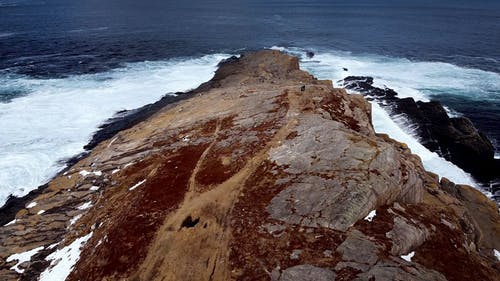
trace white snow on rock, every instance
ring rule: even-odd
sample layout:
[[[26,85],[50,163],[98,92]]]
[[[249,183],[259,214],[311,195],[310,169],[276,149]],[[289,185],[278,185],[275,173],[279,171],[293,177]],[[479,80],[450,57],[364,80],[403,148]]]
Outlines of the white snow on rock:
[[[130,166],[131,165],[135,164],[135,162],[129,162],[131,163],[127,163],[127,164],[122,167],[125,168],[126,168]]]
[[[100,171],[91,172],[84,170],[83,170],[79,172],[80,175],[84,177],[85,177],[92,174],[96,176],[101,176],[102,174],[102,172]]]
[[[79,214],[77,215],[70,220],[70,225],[72,225],[82,217],[82,214]]]
[[[376,210],[373,210],[363,219],[368,221],[371,222],[376,215]]]
[[[10,256],[5,261],[10,262],[17,259],[18,263],[9,269],[14,270],[19,273],[23,273],[25,269],[20,269],[18,266],[25,262],[30,261],[32,256],[36,254],[43,249],[44,249],[44,245],[22,253],[14,254]]]
[[[90,174],[92,173],[85,170],[83,170],[78,173],[83,176],[84,177],[85,177]]]
[[[37,204],[37,202],[33,202],[29,203],[26,207],[27,208],[32,208],[36,206]]]
[[[55,242],[57,243],[54,243],[48,246],[47,249],[52,249],[61,243],[59,242]]]
[[[117,137],[115,137],[107,146],[108,149],[117,139]]]
[[[411,262],[412,257],[414,256],[415,252],[413,251],[406,255],[402,255],[401,258],[409,262]]]
[[[40,210],[40,211],[36,213],[39,215],[40,215],[44,213],[46,211],[44,210]]]
[[[46,260],[51,262],[48,268],[40,274],[39,281],[51,281],[64,280],[68,277],[77,261],[78,261],[80,257],[81,249],[90,238],[94,232],[91,232],[87,235],[79,238],[74,241],[69,245],[61,249],[57,250],[48,256],[47,256]]]
[[[494,254],[498,261],[499,260],[500,262],[500,251],[499,251],[495,249],[494,250]]]
[[[85,203],[84,203],[78,207],[76,207],[80,210],[84,210],[90,208],[92,206],[92,202],[90,201]]]
[[[11,221],[4,225],[4,226],[8,226],[16,223],[18,221],[15,219]]]
[[[91,191],[95,191],[99,190],[100,187],[98,186],[92,186],[88,189]]]
[[[115,169],[110,173],[113,174],[114,174],[120,171],[120,169]]]
[[[145,179],[139,182],[133,186],[128,189],[131,191],[133,190],[142,184],[147,180]]]

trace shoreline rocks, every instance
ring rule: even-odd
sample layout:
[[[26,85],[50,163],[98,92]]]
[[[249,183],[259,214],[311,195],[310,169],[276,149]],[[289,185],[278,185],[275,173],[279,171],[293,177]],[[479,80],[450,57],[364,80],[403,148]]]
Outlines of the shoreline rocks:
[[[450,161],[471,174],[479,181],[486,183],[500,181],[500,160],[494,158],[494,147],[486,135],[476,129],[471,121],[465,117],[449,117],[445,109],[440,102],[432,100],[428,102],[416,101],[412,98],[399,98],[397,93],[389,88],[378,88],[373,86],[373,77],[349,76],[342,80],[344,87],[358,92],[370,99],[376,101],[395,115],[403,114],[410,123],[409,125],[414,128],[422,144],[430,150]]]
[[[57,250],[64,252],[73,245],[82,245],[65,280],[300,280],[308,279],[363,280],[499,280],[500,267],[494,251],[500,249],[500,216],[494,203],[472,187],[457,185],[424,170],[420,159],[403,144],[373,131],[370,105],[361,95],[348,95],[345,90],[333,88],[331,81],[319,80],[299,68],[298,59],[276,51],[267,50],[249,53],[221,64],[213,79],[192,92],[192,97],[160,108],[145,119],[99,143],[86,155],[49,183],[47,187],[16,214],[16,222],[0,228],[0,274],[5,280],[34,279],[42,273],[46,274],[62,260],[46,261]],[[40,247],[44,248],[21,265],[22,273],[11,270],[18,263],[11,258]]]

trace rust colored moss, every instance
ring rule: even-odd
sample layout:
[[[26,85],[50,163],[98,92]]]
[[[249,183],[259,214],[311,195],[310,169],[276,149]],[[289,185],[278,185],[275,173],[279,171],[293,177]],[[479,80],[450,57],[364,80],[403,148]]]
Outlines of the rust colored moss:
[[[392,247],[392,241],[385,234],[393,229],[394,221],[393,215],[388,212],[389,206],[382,206],[376,209],[376,215],[372,221],[361,219],[353,226],[362,232],[369,237],[373,237],[378,242],[379,242],[385,246],[386,251],[380,251],[381,258],[387,258]]]
[[[325,96],[321,102],[320,107],[328,112],[332,118],[332,119],[342,123],[347,127],[355,131],[360,131],[360,127],[358,121],[349,116],[345,115],[345,110],[343,106],[343,100],[337,93],[333,92],[330,94]]]
[[[428,205],[422,204],[412,205],[412,208],[406,208],[407,212],[428,226],[433,225],[437,228],[435,234],[417,249],[413,260],[429,268],[440,272],[450,281],[480,280],[485,281],[496,281],[500,280],[500,275],[498,275],[498,271],[484,263],[476,252],[470,252],[465,249],[463,245],[467,240],[465,235],[473,230],[469,229],[469,223],[465,223],[462,219],[453,223],[460,228],[452,229],[440,222],[441,217],[445,217],[449,220],[456,216],[451,210],[436,210]]]
[[[341,258],[334,250],[345,238],[342,233],[330,229],[320,228],[310,228],[298,226],[288,226],[281,231],[270,233],[262,226],[266,224],[282,225],[279,221],[270,219],[266,209],[273,197],[288,186],[284,185],[275,185],[276,175],[283,174],[278,168],[269,162],[264,162],[251,177],[246,181],[242,196],[235,205],[231,217],[232,240],[230,244],[230,265],[234,273],[232,277],[237,280],[269,280],[269,273],[278,266],[282,269],[305,263],[326,267],[333,267]],[[303,250],[298,259],[291,259],[292,250]],[[333,251],[333,256],[324,255],[325,250]]]
[[[206,191],[209,186],[219,184],[225,181],[235,174],[258,152],[263,149],[281,127],[283,126],[285,117],[289,107],[285,94],[281,94],[275,98],[274,104],[276,105],[275,109],[268,113],[268,117],[262,122],[253,127],[247,128],[238,127],[233,124],[233,117],[222,120],[216,145],[213,146],[208,153],[196,177],[196,181],[200,185],[198,191]],[[252,136],[257,136],[258,141],[254,142],[249,142],[245,139]],[[230,164],[223,163],[223,156],[231,160]]]
[[[335,281],[349,281],[353,280],[358,276],[356,275],[360,273],[363,271],[349,267],[345,267],[343,268],[337,272],[337,274],[335,278]],[[374,280],[368,280],[371,281],[376,281]]]
[[[120,210],[116,210],[118,215],[113,218],[112,225],[106,230],[107,236],[101,240],[101,245],[94,249],[87,248],[82,254],[80,261],[70,276],[70,280],[101,280],[107,276],[126,276],[126,273],[136,268],[145,257],[149,246],[166,215],[177,207],[182,201],[187,190],[189,179],[197,162],[207,145],[182,147],[168,158],[157,156],[136,166],[128,172],[142,173],[140,168],[147,168],[147,163],[156,163],[156,173],[152,178],[147,178],[145,183],[136,189],[133,194],[124,198]]]

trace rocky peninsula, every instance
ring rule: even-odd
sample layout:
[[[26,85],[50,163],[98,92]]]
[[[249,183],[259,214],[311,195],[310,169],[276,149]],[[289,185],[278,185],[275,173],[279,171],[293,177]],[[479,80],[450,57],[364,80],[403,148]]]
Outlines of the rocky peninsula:
[[[298,58],[275,51],[265,50],[231,58],[222,63],[212,79],[189,93],[188,98],[159,106],[152,105],[150,114],[138,115],[128,126],[109,131],[107,137],[95,142],[91,151],[54,179],[38,194],[17,211],[14,220],[0,227],[0,275],[3,280],[312,280],[500,280],[500,217],[496,204],[474,188],[457,184],[424,170],[420,159],[409,150],[406,145],[374,131],[371,122],[371,105],[361,96],[334,88],[331,81],[319,80],[299,68]]]

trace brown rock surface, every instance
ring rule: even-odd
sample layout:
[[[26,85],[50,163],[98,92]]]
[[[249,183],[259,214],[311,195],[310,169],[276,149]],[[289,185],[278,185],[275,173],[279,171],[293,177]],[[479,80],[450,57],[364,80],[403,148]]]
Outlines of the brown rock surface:
[[[92,232],[67,280],[496,280],[500,280],[500,265],[493,252],[500,247],[500,218],[496,205],[471,187],[454,184],[425,171],[420,160],[403,144],[375,133],[371,125],[370,105],[360,96],[346,94],[344,90],[333,88],[330,81],[321,81],[300,70],[297,59],[276,51],[261,51],[222,63],[214,78],[197,89],[194,97],[165,107],[146,120],[102,142],[67,172],[51,181],[47,189],[34,200],[36,206],[19,210],[14,223],[0,227],[0,275],[2,280],[34,280],[50,263],[44,259],[51,253]],[[45,246],[23,266],[24,272],[19,274],[10,269],[17,261],[7,261],[11,255],[39,247]],[[363,219],[374,209],[377,214],[370,220]]]

